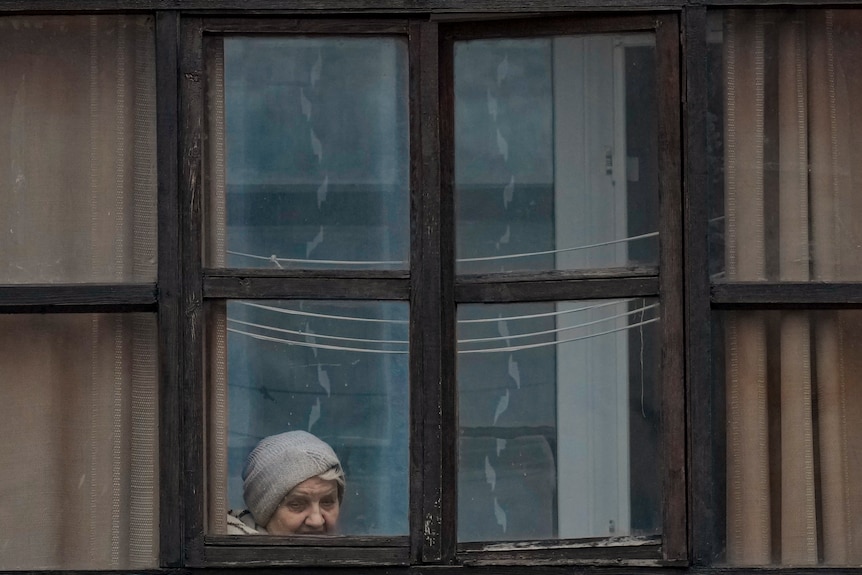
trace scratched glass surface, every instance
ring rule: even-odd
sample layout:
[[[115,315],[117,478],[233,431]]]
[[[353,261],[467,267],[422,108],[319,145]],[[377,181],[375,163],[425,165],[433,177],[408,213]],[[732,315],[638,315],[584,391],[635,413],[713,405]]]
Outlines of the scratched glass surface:
[[[458,356],[457,371],[459,415],[458,536],[460,541],[505,541],[655,535],[661,531],[659,332],[660,313],[656,299],[625,299],[525,304],[471,304],[458,307]]]
[[[658,255],[658,172],[654,36],[641,34],[490,40],[459,42],[455,45],[455,176],[458,273],[468,273],[599,268],[656,264]]]
[[[406,269],[409,250],[409,156],[407,43],[399,38],[329,37],[255,38],[232,37],[223,39],[223,51],[210,58],[208,102],[209,116],[209,204],[207,260],[214,267],[274,268]]]
[[[231,509],[244,509],[241,472],[247,455],[263,437],[287,431],[302,430],[313,433],[331,445],[343,465],[347,484],[339,524],[342,535],[401,535],[408,531],[408,398],[408,304],[403,302],[299,301],[243,301],[228,301],[225,315],[210,313],[209,330],[226,333],[226,350],[211,342],[210,360],[217,363],[221,353],[227,362],[227,380],[211,384],[227,386],[228,458],[228,504]]]

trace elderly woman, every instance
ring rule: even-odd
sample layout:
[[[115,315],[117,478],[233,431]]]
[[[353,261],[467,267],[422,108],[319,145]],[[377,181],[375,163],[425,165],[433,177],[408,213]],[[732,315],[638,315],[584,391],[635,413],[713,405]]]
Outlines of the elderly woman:
[[[345,477],[338,458],[330,446],[312,434],[302,431],[291,431],[264,438],[249,455],[243,473],[244,500],[248,509],[238,513],[230,511],[228,515],[228,535],[254,534],[286,535],[303,534],[332,534],[336,532],[341,503],[345,487]]]

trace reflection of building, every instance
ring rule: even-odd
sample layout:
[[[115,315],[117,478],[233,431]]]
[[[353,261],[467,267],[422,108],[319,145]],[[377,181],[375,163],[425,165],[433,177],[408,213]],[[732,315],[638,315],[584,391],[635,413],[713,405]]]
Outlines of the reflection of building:
[[[816,0],[798,8],[756,7],[739,0],[617,3],[544,1],[537,4],[323,0],[174,3],[148,0],[0,1],[0,525],[0,570],[214,571],[233,567],[336,571],[346,567],[377,573],[467,570],[482,575],[537,565],[557,574],[604,568],[740,571],[765,565],[854,569],[862,557],[856,346],[859,318],[859,71],[861,11],[851,0],[838,9]],[[342,537],[319,540],[234,538],[222,534],[224,511],[238,501],[242,461],[257,439],[287,429],[309,429],[335,446],[349,476]]]

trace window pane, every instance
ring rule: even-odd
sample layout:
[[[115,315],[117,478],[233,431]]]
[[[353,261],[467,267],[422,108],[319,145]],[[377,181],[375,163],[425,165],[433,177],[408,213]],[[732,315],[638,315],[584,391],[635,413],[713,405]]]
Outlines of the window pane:
[[[655,299],[632,299],[526,304],[462,305],[458,311],[458,380],[460,412],[459,497],[459,539],[463,541],[576,538],[658,534],[661,508],[659,437],[660,423],[658,305]]]
[[[726,435],[716,441],[716,458],[726,460],[726,481],[716,478],[719,500],[726,499],[726,562],[736,565],[858,565],[862,560],[862,407],[862,390],[857,381],[862,365],[862,311],[752,311],[719,313],[714,344],[716,395],[714,403],[718,421],[726,421]]]
[[[573,269],[653,264],[657,262],[658,175],[654,36],[646,35],[564,36],[549,38],[470,41],[455,43],[455,171],[458,273],[479,273],[524,270]]]
[[[257,38],[224,38],[222,51],[211,57],[208,94],[210,158],[209,265],[230,267],[383,269],[406,268],[409,248],[409,150],[406,42],[399,38],[351,38],[327,37]]]
[[[210,391],[215,457],[210,460],[212,518],[211,531],[224,532],[224,511],[249,509],[258,516],[255,502],[244,496],[256,488],[243,480],[243,469],[250,452],[263,438],[293,430],[310,432],[333,448],[347,479],[336,532],[349,535],[390,535],[408,533],[408,403],[408,304],[404,302],[231,301],[219,311],[217,303],[210,313]],[[257,517],[253,517],[261,527],[268,527]],[[278,501],[287,493],[276,493]]]
[[[711,194],[711,274],[716,281],[857,281],[862,279],[862,217],[862,196],[857,193],[862,183],[862,96],[862,12],[850,10],[743,10],[712,13],[710,36],[709,178]]]
[[[158,391],[156,322],[154,316],[142,314],[120,315],[92,314],[54,315],[0,315],[0,521],[5,526],[0,537],[0,570],[153,568],[158,566]]]
[[[0,18],[0,218],[0,283],[107,282],[154,281],[156,268],[156,215],[154,34],[151,17],[103,16],[30,16]]]

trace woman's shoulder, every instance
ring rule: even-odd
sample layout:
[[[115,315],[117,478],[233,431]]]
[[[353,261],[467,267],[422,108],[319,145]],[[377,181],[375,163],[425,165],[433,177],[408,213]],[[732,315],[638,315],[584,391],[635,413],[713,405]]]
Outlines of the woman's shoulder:
[[[265,534],[266,532],[260,527],[256,525],[250,511],[248,510],[229,510],[227,514],[227,535],[244,535]]]

